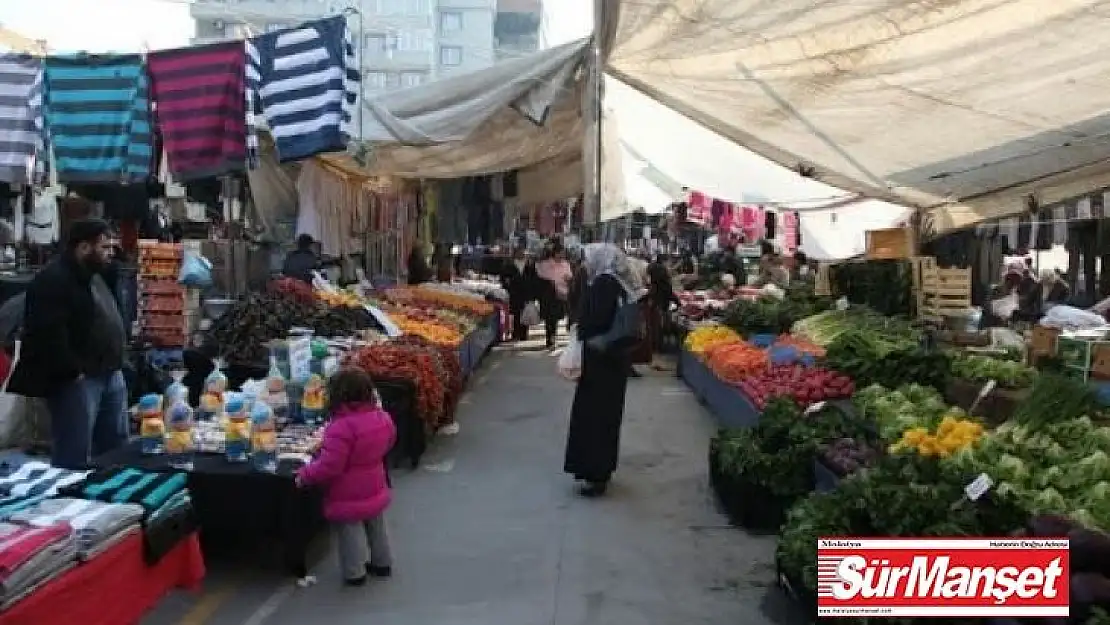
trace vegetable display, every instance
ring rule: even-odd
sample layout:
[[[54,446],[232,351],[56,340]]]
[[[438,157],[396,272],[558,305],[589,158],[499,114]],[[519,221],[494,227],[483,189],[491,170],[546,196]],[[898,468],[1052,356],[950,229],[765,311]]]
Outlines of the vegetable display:
[[[816,344],[826,347],[835,341],[840,335],[850,331],[861,331],[904,340],[910,344],[918,344],[921,332],[915,328],[905,318],[887,317],[879,314],[865,307],[853,307],[846,310],[830,310],[801,319],[794,324],[791,331],[796,336],[805,338]]]
[[[820,454],[822,462],[831,470],[841,477],[847,476],[863,468],[874,466],[878,461],[882,454],[880,450],[863,439],[842,437],[820,447]]]
[[[495,309],[493,305],[481,298],[451,292],[432,288],[417,286],[401,286],[392,288],[385,292],[386,298],[397,303],[423,305],[451,310],[465,314],[476,316],[487,316],[493,313]]]
[[[952,375],[957,378],[979,383],[985,383],[990,380],[994,380],[999,386],[1006,388],[1025,388],[1032,385],[1036,376],[1036,371],[1032,368],[1021,363],[997,359],[985,356],[970,354],[956,356],[952,361],[951,368]]]
[[[742,338],[731,328],[721,325],[707,325],[696,328],[687,334],[684,344],[686,350],[696,355],[704,355],[707,350],[718,345],[741,342]]]
[[[940,421],[941,417],[948,409],[941,396],[935,389],[915,384],[909,384],[892,391],[880,385],[872,385],[857,392],[853,398],[853,402],[860,414],[874,424],[881,439],[888,442],[899,440],[904,432],[913,428],[923,427],[931,431]]]
[[[462,342],[462,335],[456,330],[437,322],[419,321],[411,318],[404,314],[391,314],[390,318],[403,333],[419,336],[434,344],[457,348]]]
[[[373,376],[385,379],[410,379],[416,384],[417,406],[418,413],[431,428],[438,426],[445,413],[446,390],[440,377],[441,373],[430,351],[411,344],[389,342],[363,347],[349,353],[345,362],[363,369]]]
[[[1030,512],[1064,514],[1090,527],[1110,529],[1110,457],[1105,450],[1110,449],[1110,428],[1096,425],[1087,416],[1047,425],[1038,429],[1012,423],[1003,424],[989,434],[977,445],[952,456],[948,462],[966,472],[985,472],[993,478],[998,492],[1013,494]]]
[[[705,353],[709,367],[717,377],[729,384],[738,385],[748,377],[766,369],[768,365],[768,359],[765,351],[745,342],[717,344],[708,349]]]
[[[267,291],[274,294],[287,296],[298,301],[308,304],[314,303],[316,298],[314,290],[312,286],[299,279],[288,277],[279,277],[271,280],[267,285]]]
[[[954,407],[942,417],[934,433],[925,427],[919,426],[906,430],[899,441],[892,446],[891,452],[913,451],[923,456],[947,457],[977,443],[983,435],[983,426],[978,422],[964,418],[963,412]]]
[[[847,398],[854,392],[854,384],[848,376],[835,372],[818,368],[807,368],[800,365],[772,366],[741,380],[737,385],[756,407],[762,410],[773,397],[787,397],[803,408],[818,401]]]
[[[842,334],[828,346],[825,360],[828,367],[849,374],[859,385],[880,384],[891,388],[910,383],[919,383],[939,389],[944,389],[949,375],[950,357],[943,352],[926,350],[905,338],[856,330],[852,330]]]
[[[1015,422],[1037,428],[1054,421],[1061,421],[1096,414],[1103,410],[1096,393],[1087,384],[1061,374],[1046,372],[1042,372],[1036,377],[1028,396],[1017,409],[1013,418]]]

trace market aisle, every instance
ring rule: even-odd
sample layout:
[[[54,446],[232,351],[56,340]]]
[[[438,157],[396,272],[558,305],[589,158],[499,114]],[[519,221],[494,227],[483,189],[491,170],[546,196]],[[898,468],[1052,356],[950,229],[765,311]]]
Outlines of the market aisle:
[[[364,625],[371,616],[377,625],[612,625],[660,625],[793,623],[793,614],[771,582],[773,538],[754,538],[729,527],[712,506],[704,465],[712,421],[673,373],[653,374],[630,383],[620,471],[607,500],[586,501],[576,497],[561,470],[564,437],[573,387],[556,376],[550,353],[502,351],[494,354],[477,374],[460,410],[461,434],[436,440],[421,470],[399,476],[390,519],[396,562],[395,578],[359,589],[341,588],[332,557],[318,568],[319,585],[299,590],[286,583],[263,594],[258,583],[239,590],[211,615],[194,608],[186,625],[294,625],[325,620],[331,625]],[[153,619],[151,625],[184,621]]]

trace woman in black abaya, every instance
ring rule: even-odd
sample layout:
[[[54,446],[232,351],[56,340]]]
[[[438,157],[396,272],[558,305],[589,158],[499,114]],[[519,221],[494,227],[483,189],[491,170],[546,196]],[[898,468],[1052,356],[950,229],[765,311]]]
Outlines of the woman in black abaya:
[[[584,264],[588,282],[581,299],[578,317],[577,338],[583,342],[582,367],[573,402],[566,451],[564,470],[584,483],[579,490],[580,494],[591,497],[604,494],[612,474],[617,469],[621,425],[630,363],[627,349],[616,349],[599,352],[585,345],[589,338],[601,335],[608,331],[622,302],[631,301],[635,296],[627,285],[627,260],[622,252],[612,244],[592,244],[586,247]]]

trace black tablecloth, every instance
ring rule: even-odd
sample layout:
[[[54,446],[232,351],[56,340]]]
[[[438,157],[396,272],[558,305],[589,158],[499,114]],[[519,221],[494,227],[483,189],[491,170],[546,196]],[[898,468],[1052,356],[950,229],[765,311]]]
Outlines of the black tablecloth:
[[[276,474],[258,472],[247,463],[229,463],[221,454],[196,454],[193,469],[188,474],[188,486],[201,531],[201,539],[206,549],[265,542],[272,547],[275,541],[281,544],[283,564],[298,577],[304,577],[309,569],[308,552],[312,541],[325,530],[327,525],[322,515],[322,492],[314,489],[299,489],[294,485],[293,472],[301,465],[284,461],[280,463]],[[99,467],[128,466],[150,470],[173,470],[165,456],[147,456],[140,453],[137,441],[122,448],[96,458],[95,463]]]

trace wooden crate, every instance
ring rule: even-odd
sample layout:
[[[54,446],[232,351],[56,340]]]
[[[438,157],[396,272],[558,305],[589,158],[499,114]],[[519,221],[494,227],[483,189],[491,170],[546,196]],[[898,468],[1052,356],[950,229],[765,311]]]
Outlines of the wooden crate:
[[[815,278],[814,289],[815,295],[820,296],[831,296],[832,294],[830,275],[830,269],[831,265],[822,261],[818,266]]]
[[[870,260],[898,260],[910,258],[912,254],[912,230],[907,228],[890,228],[892,229],[870,230],[865,232],[866,248],[866,258]]]
[[[940,321],[947,316],[954,316],[965,312],[971,305],[971,294],[972,278],[970,269],[948,268],[937,267],[934,259],[923,258],[919,266],[920,276],[920,287],[918,287],[918,315],[927,318]]]

